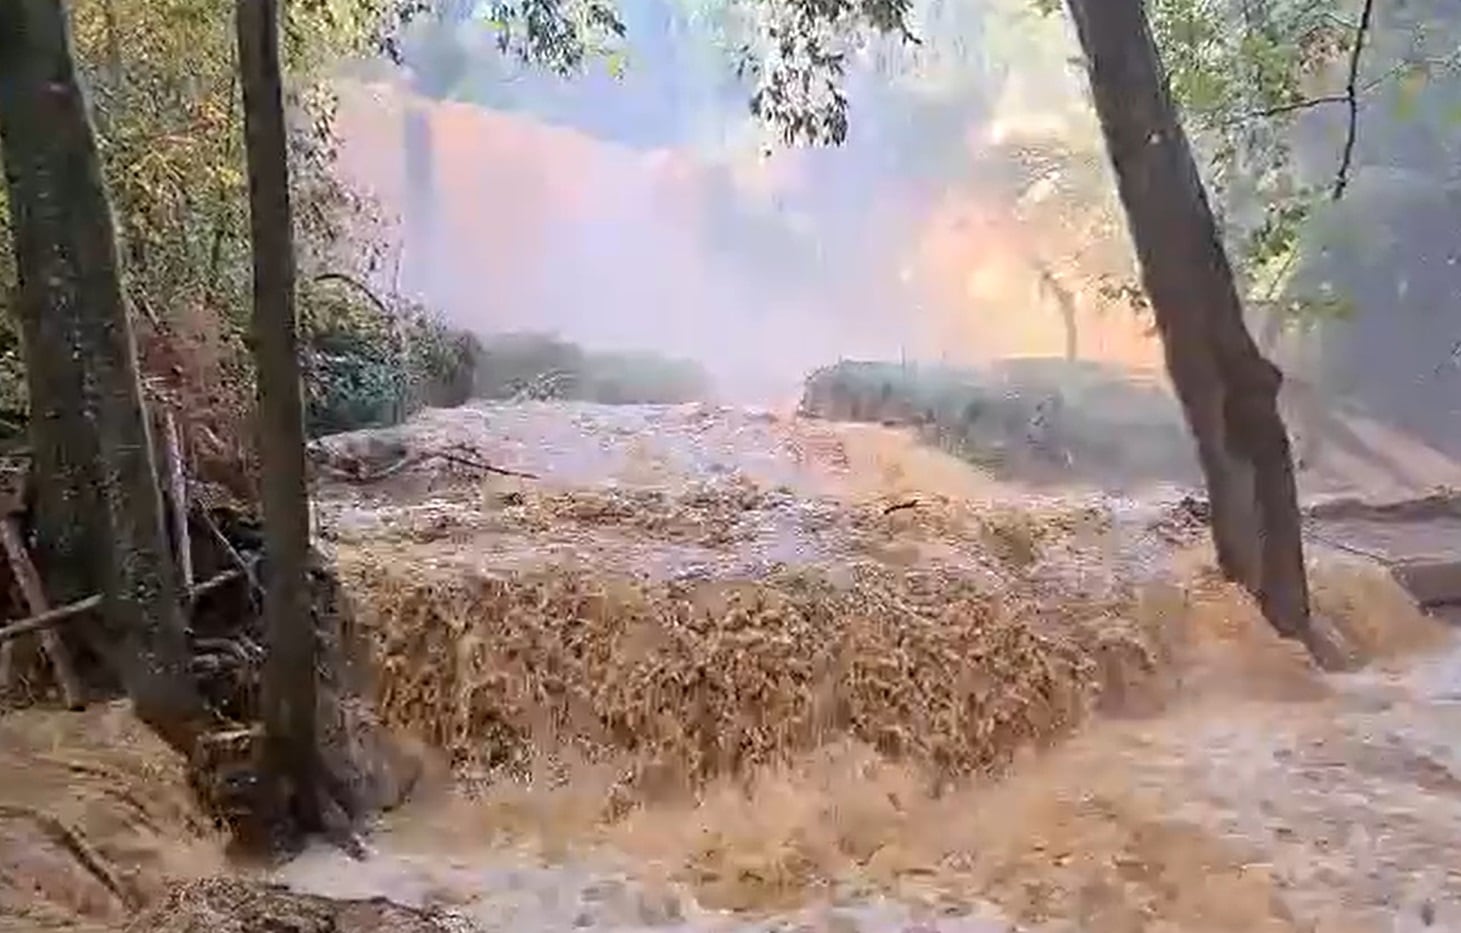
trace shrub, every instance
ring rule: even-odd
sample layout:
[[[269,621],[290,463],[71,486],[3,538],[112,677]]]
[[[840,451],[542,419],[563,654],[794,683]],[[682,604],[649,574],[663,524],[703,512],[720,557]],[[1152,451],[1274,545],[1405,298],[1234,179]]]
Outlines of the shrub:
[[[504,333],[484,339],[477,363],[477,395],[496,400],[553,399],[588,401],[610,404],[675,404],[703,399],[709,394],[709,379],[698,364],[649,352],[594,352],[552,335],[529,333]]]

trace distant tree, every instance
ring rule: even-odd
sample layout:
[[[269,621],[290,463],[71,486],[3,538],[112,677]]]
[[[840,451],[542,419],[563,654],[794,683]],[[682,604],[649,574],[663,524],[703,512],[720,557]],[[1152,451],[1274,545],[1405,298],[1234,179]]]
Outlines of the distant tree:
[[[74,70],[66,6],[53,0],[8,0],[0,5],[0,143],[3,147],[18,288],[14,306],[25,350],[33,460],[36,548],[51,600],[69,602],[100,590],[104,596],[101,645],[143,720],[175,748],[189,754],[206,715],[190,674],[187,634],[166,535],[148,422],[143,404],[130,316],[124,293],[112,217],[86,101]]]

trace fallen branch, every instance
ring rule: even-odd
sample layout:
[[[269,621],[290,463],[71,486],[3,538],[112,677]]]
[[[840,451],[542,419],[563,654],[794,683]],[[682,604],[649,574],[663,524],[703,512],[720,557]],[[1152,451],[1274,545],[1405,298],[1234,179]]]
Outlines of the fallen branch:
[[[440,459],[467,466],[497,475],[535,480],[540,478],[534,474],[500,467],[468,455],[445,451],[407,454],[391,464],[378,470],[368,472],[362,469],[343,469],[323,461],[317,461],[315,465],[332,478],[341,481],[361,484],[377,482],[399,473],[412,466],[434,459]]]
[[[363,296],[385,317],[393,317],[392,313],[385,303],[368,286],[351,276],[340,272],[325,272],[315,276],[313,281],[320,284],[331,282],[335,282],[347,285]]]
[[[69,604],[61,606],[20,621],[12,623],[0,628],[0,642],[4,642],[24,635],[44,629],[57,623],[99,607],[102,601],[102,596],[97,594]]]
[[[99,593],[85,598],[0,627],[0,644],[33,632],[39,631],[97,608],[102,604],[103,598]],[[202,583],[189,591],[189,599],[193,600],[233,580],[241,578],[244,574],[238,570],[228,570]]]
[[[0,803],[0,818],[27,819],[36,824],[51,841],[70,854],[83,869],[114,896],[123,906],[134,910],[140,907],[136,895],[126,886],[108,864],[81,834],[55,816],[33,808]]]
[[[40,576],[26,548],[18,521],[13,515],[0,519],[0,537],[12,573],[19,585],[28,608],[34,614],[45,614],[50,608]],[[69,654],[57,633],[47,627],[39,632],[42,648],[50,662],[67,707],[76,710],[84,707],[84,691]]]
[[[1375,561],[1387,567],[1395,563],[1395,559],[1377,552],[1349,544],[1306,528],[1303,532],[1305,536],[1326,546]]]
[[[209,593],[229,583],[244,578],[244,573],[240,568],[221,572],[208,580],[190,588],[189,593],[190,601],[195,602]]]
[[[179,432],[176,417],[171,408],[164,407],[162,413],[167,484],[167,496],[171,505],[171,516],[180,577],[184,588],[190,588],[194,582],[194,572],[188,517],[189,511],[186,475]]]
[[[884,508],[883,515],[888,515],[898,511],[914,508],[921,504],[917,500],[909,500],[902,502],[892,504]]]
[[[263,591],[249,564],[228,539],[206,511],[200,510],[199,514],[210,534],[242,575],[248,580],[251,592],[255,598],[262,600],[263,596]],[[201,585],[195,592],[202,589]],[[202,586],[208,586],[207,582]]]
[[[527,479],[539,479],[537,475],[530,473],[499,467],[474,457],[463,454],[456,454],[449,452],[441,452],[434,455],[441,459],[482,470],[486,472],[498,475]]]

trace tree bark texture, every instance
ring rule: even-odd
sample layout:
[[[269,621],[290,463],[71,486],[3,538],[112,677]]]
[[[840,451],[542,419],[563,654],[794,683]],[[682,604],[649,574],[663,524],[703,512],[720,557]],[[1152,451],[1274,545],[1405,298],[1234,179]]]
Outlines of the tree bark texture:
[[[188,752],[205,716],[190,673],[187,634],[166,537],[152,445],[139,380],[134,339],[124,295],[114,226],[86,100],[75,73],[65,6],[55,0],[5,0],[0,3],[0,126],[17,259],[19,327],[26,352],[36,495],[36,548],[49,597],[60,605],[98,591],[105,596],[100,648],[119,673],[139,715],[175,748]]]
[[[1221,571],[1255,595],[1266,617],[1283,636],[1303,640],[1322,662],[1325,651],[1312,636],[1296,487],[1289,440],[1276,403],[1282,375],[1260,352],[1246,326],[1232,272],[1198,170],[1171,96],[1142,0],[1067,0],[1081,43],[1094,102],[1165,353],[1166,364],[1196,443],[1210,498],[1212,532]]]
[[[252,338],[258,385],[258,417],[267,574],[265,600],[269,650],[263,673],[262,691],[268,764],[273,778],[284,780],[291,815],[306,832],[321,829],[316,716],[316,636],[308,587],[309,511],[305,472],[305,438],[295,305],[295,273],[286,135],[279,54],[279,5],[277,0],[238,0],[236,21],[249,176],[254,298]]]

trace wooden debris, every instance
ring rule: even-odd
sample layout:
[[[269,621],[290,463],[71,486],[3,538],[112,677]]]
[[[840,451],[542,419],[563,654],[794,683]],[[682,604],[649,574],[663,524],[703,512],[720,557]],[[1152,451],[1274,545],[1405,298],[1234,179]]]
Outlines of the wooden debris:
[[[168,497],[170,501],[175,547],[179,567],[180,581],[185,590],[191,589],[194,582],[194,573],[189,526],[189,508],[186,476],[183,463],[179,433],[175,416],[171,408],[163,408],[163,425]]]
[[[208,514],[200,510],[201,517],[211,536],[241,574],[248,580],[252,594],[257,599],[263,600],[263,590],[256,577],[251,566]]]
[[[75,616],[99,607],[102,601],[101,595],[97,594],[83,599],[4,626],[0,628],[0,642],[5,642],[42,629]]]
[[[434,459],[439,459],[477,469],[492,474],[525,479],[538,479],[538,475],[499,467],[481,459],[469,452],[448,450],[408,453],[389,465],[376,470],[368,470],[361,462],[353,461],[344,467],[329,463],[322,458],[316,460],[314,465],[335,480],[359,484],[374,483],[399,473],[412,466]]]
[[[47,614],[50,608],[40,577],[25,546],[18,520],[12,514],[0,518],[0,541],[3,545],[9,564],[32,614],[37,617]],[[84,707],[84,690],[66,649],[58,633],[50,625],[38,629],[42,647],[52,666],[65,703],[71,710]]]
[[[26,488],[29,481],[31,460],[28,450],[6,451],[5,456],[0,456],[0,517],[23,513],[25,509]],[[0,693],[5,692],[13,682],[16,662],[15,652],[16,643],[11,640],[0,644]]]
[[[61,622],[99,607],[103,598],[99,593],[75,602],[39,613],[29,618],[12,622],[0,628],[0,642],[6,642],[30,633],[44,630]],[[245,576],[240,570],[228,570],[192,588],[188,595],[191,601],[231,581]]]

